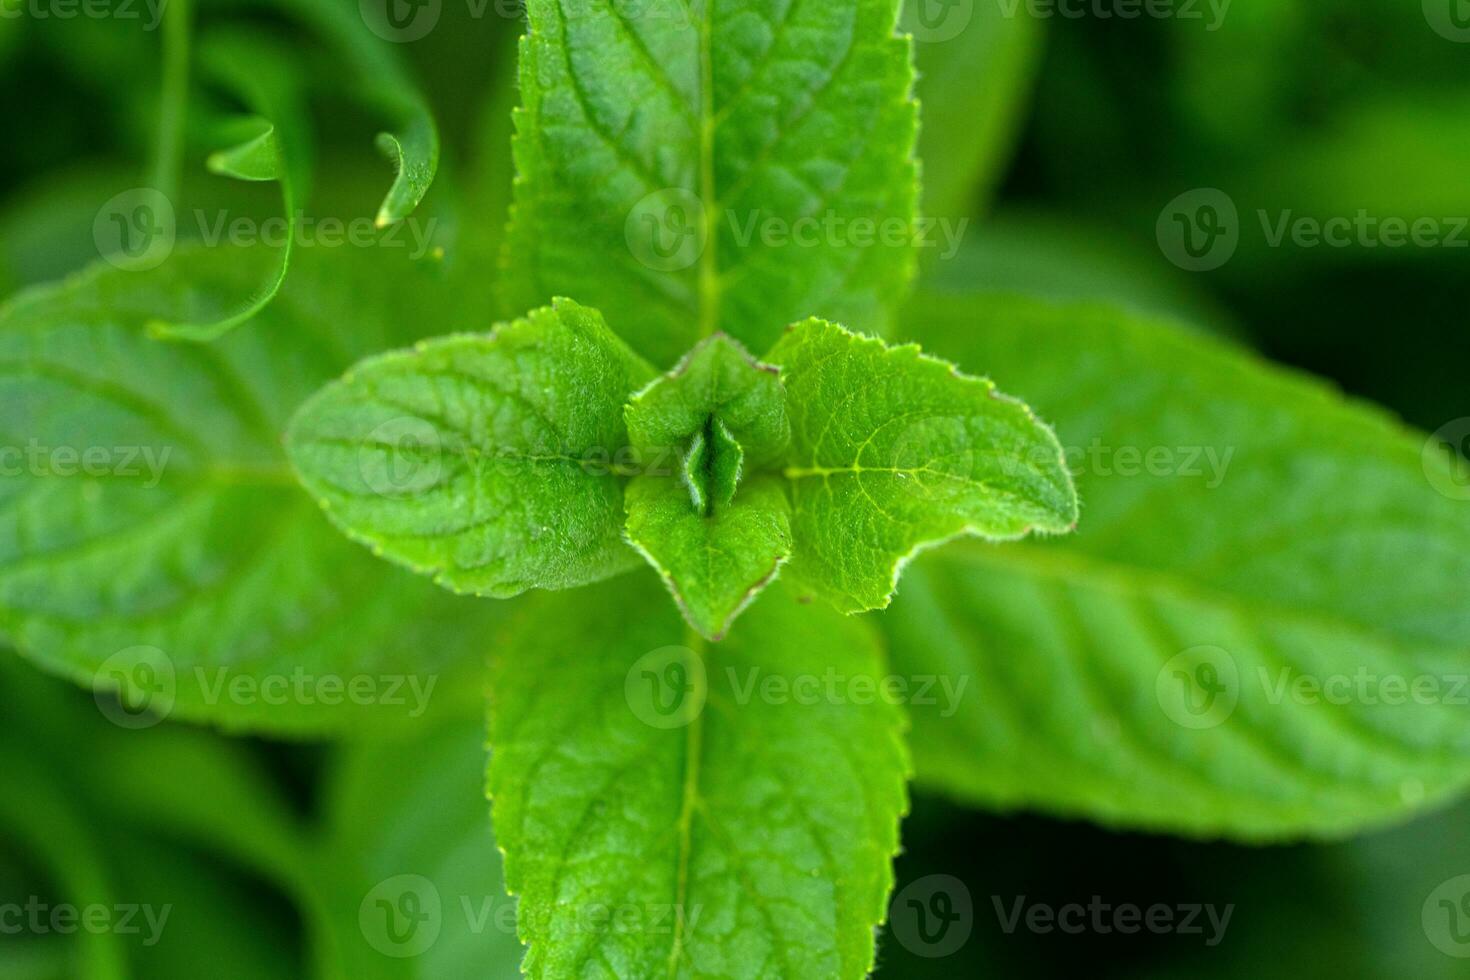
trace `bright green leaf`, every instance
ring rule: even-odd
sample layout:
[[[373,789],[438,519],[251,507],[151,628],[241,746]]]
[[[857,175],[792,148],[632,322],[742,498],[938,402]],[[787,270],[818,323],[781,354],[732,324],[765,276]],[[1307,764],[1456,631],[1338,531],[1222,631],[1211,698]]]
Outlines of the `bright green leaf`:
[[[771,580],[790,553],[789,506],[778,481],[748,475],[781,460],[791,435],[777,369],[754,361],[736,342],[719,334],[697,346],[670,372],[637,394],[626,409],[630,440],[646,473],[634,481],[627,492],[628,538],[662,574],[691,624],[706,638],[718,639],[736,614]]]
[[[8,476],[0,480],[0,630],[33,659],[86,685],[123,689],[158,712],[233,726],[293,731],[339,728],[362,718],[386,721],[411,717],[431,698],[452,697],[452,672],[484,653],[479,637],[497,615],[493,604],[462,601],[379,562],[341,538],[297,484],[280,445],[288,414],[312,391],[366,352],[413,341],[413,330],[439,326],[431,287],[394,253],[350,249],[312,252],[254,330],[236,332],[216,345],[169,344],[147,339],[142,324],[163,309],[203,308],[247,289],[271,257],[268,250],[184,250],[150,273],[97,267],[62,285],[32,290],[0,309],[0,444]],[[332,694],[331,686],[361,677],[377,696]]]
[[[1087,506],[1081,533],[1065,541],[948,549],[924,560],[885,620],[902,672],[968,677],[985,698],[913,710],[920,777],[984,806],[1041,808],[1126,826],[1251,838],[1342,834],[1423,808],[1470,785],[1470,731],[1462,701],[1470,621],[1470,511],[1449,460],[1383,413],[1205,337],[1107,308],[972,296],[930,298],[911,309],[911,336],[966,363],[987,365],[1058,423]]]
[[[212,154],[206,162],[210,172],[249,182],[277,182],[280,187],[286,239],[279,251],[277,266],[264,286],[253,289],[244,303],[223,317],[172,322],[161,318],[150,322],[149,331],[156,337],[211,342],[253,318],[276,297],[289,271],[296,234],[299,190],[308,177],[300,84],[288,55],[274,44],[246,33],[216,37],[204,47],[202,56],[211,73],[236,92],[259,115],[239,120],[239,126],[249,134],[238,143]],[[293,139],[299,139],[303,145],[291,146]],[[283,137],[281,125],[292,135]]]
[[[1077,500],[1055,436],[1022,402],[1000,395],[990,381],[961,374],[951,364],[923,355],[915,345],[894,348],[823,321],[812,320],[792,328],[767,358],[780,366],[793,428],[786,476],[791,482],[795,552],[789,571],[805,585],[849,613],[887,606],[904,563],[921,548],[967,532],[991,539],[1015,539],[1033,531],[1065,534],[1077,521]]]
[[[671,453],[688,460],[694,440],[700,441],[700,458],[706,461],[707,477],[690,477],[691,492],[698,500],[705,497],[706,482],[714,487],[713,498],[728,501],[738,485],[741,471],[766,467],[783,458],[791,433],[777,368],[757,362],[739,344],[720,334],[698,344],[673,370],[635,395],[626,410],[629,439],[646,467],[665,469]]]
[[[916,118],[908,40],[895,35],[897,4],[891,0],[849,0],[779,5],[766,0],[695,1],[645,17],[612,0],[567,5],[556,0],[529,0],[529,31],[521,46],[522,109],[517,112],[515,205],[507,248],[509,308],[523,309],[566,294],[598,307],[637,350],[660,364],[671,362],[700,337],[722,330],[758,350],[772,343],[786,324],[818,312],[875,332],[883,328],[913,269],[911,239],[917,191],[914,150]]]
[[[628,538],[662,575],[691,625],[702,635],[715,641],[722,638],[730,622],[774,577],[791,552],[790,506],[778,480],[759,476],[747,482],[732,501],[715,503],[708,514],[694,508],[683,482],[665,476],[641,476],[633,480],[626,493]]]
[[[352,77],[351,91],[361,102],[389,119],[396,130],[377,134],[375,144],[394,166],[394,179],[376,214],[376,224],[382,228],[405,219],[417,208],[436,177],[440,156],[439,132],[427,102],[393,52],[393,45],[373,33],[373,26],[363,20],[374,7],[330,0],[265,0],[311,27],[322,37],[345,64]]]
[[[637,555],[623,542],[622,455],[628,444],[622,405],[654,373],[606,327],[598,313],[564,299],[484,335],[466,334],[423,342],[411,350],[378,356],[361,363],[303,407],[291,425],[287,447],[302,480],[340,528],[381,555],[426,575],[453,591],[504,598],[532,588],[571,588],[636,567]]]
[[[867,977],[874,961],[874,926],[884,918],[899,818],[906,806],[901,710],[878,693],[883,662],[865,624],[800,604],[774,589],[744,617],[725,643],[707,649],[688,633],[651,576],[629,576],[580,593],[545,596],[499,649],[492,664],[489,785],[509,888],[519,896],[520,934],[531,946],[523,969],[533,978],[585,975],[700,977]],[[606,929],[609,914],[630,926]]]

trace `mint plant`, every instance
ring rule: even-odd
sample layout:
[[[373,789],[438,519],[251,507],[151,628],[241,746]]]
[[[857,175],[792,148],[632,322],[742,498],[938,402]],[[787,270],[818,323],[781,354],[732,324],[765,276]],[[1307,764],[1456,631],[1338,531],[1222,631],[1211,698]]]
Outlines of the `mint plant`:
[[[130,815],[244,854],[309,913],[325,975],[389,972],[384,959],[422,955],[361,924],[378,911],[406,915],[404,861],[502,887],[484,820],[456,809],[435,824],[434,799],[481,756],[461,709],[487,717],[485,784],[527,976],[863,978],[876,966],[911,784],[986,810],[1029,808],[1130,828],[1253,841],[1350,834],[1444,802],[1470,784],[1470,731],[1452,702],[1314,701],[1285,695],[1302,673],[1450,678],[1463,669],[1470,519],[1439,487],[1460,485],[1464,468],[1382,413],[1216,340],[1135,310],[989,293],[922,264],[921,146],[913,51],[894,0],[654,5],[529,0],[518,52],[518,109],[496,116],[515,172],[507,204],[440,171],[439,128],[407,72],[346,4],[284,0],[263,6],[305,28],[348,86],[302,71],[293,46],[222,15],[194,44],[187,7],[175,0],[167,26],[157,196],[181,197],[169,158],[192,132],[208,171],[232,184],[277,183],[289,235],[283,249],[175,246],[107,259],[62,282],[27,289],[0,307],[0,431],[35,457],[0,486],[0,634],[37,665],[122,700],[107,709],[143,728],[161,718],[348,744],[314,847],[252,787],[251,770],[176,733],[99,738],[98,785],[132,799]],[[446,218],[431,260],[295,247],[300,202],[317,183],[307,106],[323,84],[389,125],[376,141],[394,173],[371,221],[385,233],[420,215]],[[941,214],[993,176],[1003,135],[993,116],[953,138],[922,198]],[[344,680],[434,682],[448,722],[386,697],[352,700]],[[247,829],[231,833],[157,773],[138,744],[225,802]],[[197,84],[231,105],[191,131],[182,112]],[[940,705],[909,683],[960,676],[972,693]],[[393,774],[423,763],[427,818]],[[66,729],[35,709],[17,721],[49,744]],[[1030,28],[1009,24],[1005,62],[1024,63]],[[1013,71],[972,97],[977,108],[1020,86]],[[964,72],[959,44],[934,60],[932,78]],[[419,749],[372,743],[377,731],[414,733]],[[25,795],[43,795],[44,775],[17,762]],[[480,971],[521,953],[486,941]],[[925,116],[962,128],[968,102]],[[244,695],[302,681],[284,702]]]

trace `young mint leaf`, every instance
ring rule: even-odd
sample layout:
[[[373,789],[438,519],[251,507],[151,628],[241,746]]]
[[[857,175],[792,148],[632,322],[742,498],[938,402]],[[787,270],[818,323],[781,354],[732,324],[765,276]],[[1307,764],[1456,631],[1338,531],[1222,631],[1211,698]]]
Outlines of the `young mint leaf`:
[[[1077,521],[1077,499],[1055,436],[1023,403],[998,394],[990,381],[961,374],[953,365],[921,354],[917,346],[891,347],[824,321],[811,320],[793,327],[767,357],[780,366],[793,431],[785,475],[791,483],[795,553],[789,569],[803,584],[849,613],[886,607],[903,565],[918,549],[968,532],[992,539],[1019,538],[1032,531],[1066,533]]]
[[[484,335],[455,335],[364,361],[301,408],[287,434],[288,451],[303,482],[344,532],[381,554],[458,592],[505,598],[533,588],[571,588],[636,567],[638,557],[623,541],[622,471],[631,464],[622,405],[654,373],[609,330],[598,313],[567,300],[558,301]]]
[[[757,362],[730,338],[718,334],[695,347],[675,369],[635,395],[626,410],[629,438],[646,472],[631,484],[627,493],[628,537],[665,579],[689,621],[705,638],[720,639],[731,620],[773,577],[790,553],[789,505],[778,481],[747,475],[782,459],[791,434],[777,369]]]
[[[88,685],[119,687],[168,715],[240,727],[309,732],[410,718],[425,699],[447,697],[453,672],[478,661],[484,632],[498,615],[494,604],[461,600],[374,559],[342,538],[298,486],[280,445],[288,414],[315,389],[366,352],[414,341],[414,328],[443,328],[430,283],[394,253],[359,250],[303,250],[295,276],[262,316],[261,329],[235,332],[214,345],[168,344],[148,339],[142,325],[162,309],[182,311],[245,292],[272,258],[269,250],[183,249],[149,273],[99,266],[63,284],[29,291],[0,309],[0,461],[12,475],[0,481],[0,630],[35,661]]]
[[[1343,834],[1416,812],[1470,786],[1470,728],[1462,702],[1470,621],[1470,520],[1458,475],[1434,445],[1373,408],[1209,338],[1105,307],[970,295],[923,298],[910,312],[911,334],[930,348],[990,367],[1057,422],[1087,506],[1086,533],[1063,541],[949,549],[924,560],[884,621],[901,672],[967,677],[986,697],[913,710],[919,770],[926,782],[985,806],[1040,808],[1126,826],[1249,838]]]
[[[899,819],[906,806],[902,711],[882,694],[883,661],[866,624],[798,603],[778,587],[744,617],[725,643],[707,648],[680,621],[652,576],[637,574],[573,594],[538,596],[531,611],[496,652],[491,675],[489,790],[509,888],[519,896],[519,929],[530,947],[523,969],[532,978],[577,976],[600,969],[619,976],[864,978],[873,965],[874,926],[884,917]]]
[[[869,330],[881,330],[910,277],[917,182],[913,151],[917,126],[908,40],[895,35],[897,4],[891,0],[843,0],[779,6],[760,0],[693,1],[644,16],[615,0],[528,0],[529,32],[520,45],[523,107],[517,112],[515,205],[507,247],[507,307],[520,310],[566,294],[598,307],[638,351],[661,365],[672,361],[697,339],[721,329],[757,350],[770,345],[784,325],[818,312]]]
[[[237,144],[212,154],[206,164],[216,174],[253,182],[277,182],[280,187],[286,234],[276,269],[263,289],[258,287],[239,309],[215,319],[172,322],[160,319],[149,323],[149,331],[156,337],[201,341],[214,340],[254,317],[274,299],[288,274],[296,233],[299,188],[308,179],[304,147],[288,148],[275,120],[281,120],[294,135],[305,131],[299,81],[289,56],[271,43],[246,34],[220,36],[204,47],[203,59],[212,74],[238,93],[258,115],[237,122],[249,135]]]
[[[665,470],[671,451],[688,461],[694,440],[700,441],[699,457],[718,471],[707,478],[689,476],[691,494],[703,499],[706,481],[714,488],[714,497],[728,503],[743,471],[770,466],[783,458],[791,435],[778,369],[755,360],[738,343],[721,334],[700,342],[674,369],[634,395],[626,410],[629,439],[646,467]]]
[[[352,91],[361,102],[390,119],[395,131],[378,133],[374,145],[393,163],[395,177],[376,214],[376,224],[382,228],[403,220],[415,210],[432,185],[439,164],[440,146],[439,132],[428,103],[392,51],[392,47],[364,27],[363,19],[370,7],[326,0],[272,0],[276,5],[317,32],[345,64],[353,79]]]
[[[733,500],[713,504],[708,513],[694,508],[681,481],[661,476],[641,476],[633,480],[626,493],[628,538],[662,575],[689,622],[704,638],[721,640],[730,622],[774,577],[791,552],[790,508],[779,481],[762,475],[746,482]]]

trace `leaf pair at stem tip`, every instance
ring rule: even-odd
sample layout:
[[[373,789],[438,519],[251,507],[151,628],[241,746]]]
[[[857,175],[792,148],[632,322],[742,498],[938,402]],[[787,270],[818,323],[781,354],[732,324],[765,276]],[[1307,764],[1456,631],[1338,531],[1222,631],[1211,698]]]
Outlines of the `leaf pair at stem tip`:
[[[291,425],[287,449],[305,484],[347,534],[455,591],[504,598],[532,588],[569,589],[636,567],[639,553],[659,571],[694,629],[718,640],[741,610],[785,567],[800,589],[851,613],[887,606],[903,563],[921,547],[966,533],[997,540],[1072,529],[1078,512],[1075,494],[1055,436],[1024,405],[910,346],[894,348],[816,318],[791,327],[761,362],[723,334],[704,340],[666,375],[658,375],[589,308],[563,298],[487,335],[458,335],[368,360],[306,404]]]

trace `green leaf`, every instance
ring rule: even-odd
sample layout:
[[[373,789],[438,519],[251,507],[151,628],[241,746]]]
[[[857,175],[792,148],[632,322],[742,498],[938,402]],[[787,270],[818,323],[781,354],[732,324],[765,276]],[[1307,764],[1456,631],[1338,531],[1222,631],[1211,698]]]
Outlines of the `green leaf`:
[[[367,739],[343,745],[331,763],[323,792],[325,834],[313,868],[321,877],[321,896],[313,925],[321,977],[345,980],[463,977],[506,978],[517,976],[524,949],[516,934],[514,901],[505,889],[501,862],[484,793],[485,745],[483,711],[465,721],[438,719],[395,740]]]
[[[435,179],[440,157],[440,138],[429,105],[385,40],[364,29],[367,7],[330,0],[266,0],[313,29],[333,50],[334,54],[344,62],[353,79],[352,91],[359,101],[389,119],[396,130],[377,134],[374,145],[394,164],[394,179],[378,210],[375,223],[382,228],[403,220],[416,209]]]
[[[921,548],[965,533],[1010,540],[1034,531],[1065,534],[1077,523],[1077,499],[1055,436],[1023,403],[999,394],[990,381],[961,374],[951,364],[923,355],[915,345],[894,348],[823,321],[811,320],[792,328],[767,357],[780,366],[793,428],[786,476],[791,483],[795,553],[789,570],[804,584],[848,613],[887,607],[904,564]]]
[[[288,273],[297,232],[298,194],[308,175],[304,145],[291,149],[292,138],[283,138],[276,120],[304,143],[304,113],[296,73],[288,55],[276,44],[244,33],[213,38],[204,48],[204,59],[211,73],[240,95],[258,115],[236,121],[249,135],[237,144],[214,153],[206,161],[212,173],[250,182],[277,182],[280,187],[286,234],[276,268],[264,286],[256,288],[239,308],[219,318],[179,322],[157,319],[148,324],[149,332],[156,337],[199,341],[213,341],[253,318],[276,297]]]
[[[714,504],[707,514],[693,507],[683,482],[663,476],[641,476],[633,480],[626,493],[628,538],[664,578],[690,625],[707,639],[720,640],[731,622],[775,576],[791,552],[790,509],[779,481],[759,476],[747,483],[732,501]]]
[[[453,678],[483,652],[478,638],[497,615],[492,604],[462,601],[375,560],[341,538],[297,485],[280,444],[288,415],[308,394],[365,352],[414,340],[413,329],[441,325],[432,284],[391,252],[322,249],[300,258],[297,274],[262,316],[260,330],[238,331],[216,345],[166,344],[148,339],[142,325],[164,308],[186,312],[238,294],[271,258],[268,250],[184,250],[150,273],[97,267],[61,285],[35,289],[0,309],[0,439],[7,476],[0,480],[0,630],[33,660],[89,686],[118,687],[160,713],[237,727],[315,731],[411,718],[427,699],[455,697]]]
[[[373,550],[458,592],[505,598],[532,588],[571,588],[636,567],[638,557],[623,541],[622,471],[627,440],[622,408],[631,393],[652,378],[652,371],[610,331],[596,312],[566,300],[483,335],[461,335],[427,341],[410,350],[370,358],[313,398],[294,418],[288,434],[288,451],[304,483],[341,529]]]
[[[1431,806],[1470,784],[1470,731],[1463,704],[1470,616],[1470,511],[1448,460],[1385,414],[1214,340],[1104,307],[972,297],[927,297],[910,310],[911,333],[928,347],[1005,374],[1009,384],[1057,421],[1087,507],[1082,533],[1065,541],[948,549],[922,561],[885,621],[901,673],[969,677],[985,698],[913,710],[920,778],[984,806],[1041,808],[1119,825],[1250,838],[1342,834]]]
[[[544,596],[500,648],[492,665],[489,788],[509,886],[519,897],[519,929],[531,948],[523,968],[533,978],[585,975],[709,977],[866,977],[873,964],[874,925],[883,920],[899,819],[906,806],[902,712],[881,694],[882,660],[865,624],[797,603],[780,589],[770,590],[724,643],[708,649],[682,625],[651,576],[628,576],[578,594]]]
[[[598,307],[639,352],[660,364],[670,363],[700,337],[722,330],[757,350],[766,348],[786,324],[818,312],[868,330],[881,330],[912,273],[911,239],[916,201],[916,118],[908,40],[895,35],[897,4],[891,0],[848,0],[780,6],[761,0],[696,1],[646,17],[613,0],[568,5],[555,0],[529,0],[529,32],[521,44],[521,109],[517,112],[515,205],[507,247],[507,307],[520,310],[566,294]]]
[[[208,158],[206,165],[211,172],[236,179],[255,182],[275,181],[282,176],[281,153],[274,125],[269,120],[258,117],[251,117],[242,121],[256,131],[256,134],[237,145],[216,152]]]
[[[57,767],[48,768],[35,758],[32,747],[17,737],[21,734],[6,726],[0,730],[0,762],[6,774],[6,792],[0,795],[0,832],[6,840],[18,842],[29,863],[39,864],[59,891],[58,900],[82,908],[97,903],[111,908],[121,897],[106,864],[108,851],[98,838],[98,824],[83,814],[56,780]],[[64,975],[81,977],[85,980],[122,980],[128,976],[125,941],[118,932],[82,929],[72,940]],[[13,935],[7,937],[7,945],[16,943]]]
[[[1026,118],[1032,85],[1043,47],[1043,19],[1025,14],[1017,15],[1003,3],[939,4],[940,17],[927,14],[931,0],[905,0],[900,27],[915,35],[916,93],[921,109],[920,156],[923,161],[923,205],[925,213],[951,221],[988,205]]]
[[[633,396],[626,411],[629,438],[644,466],[666,468],[670,452],[689,458],[689,446],[697,438],[711,466],[717,461],[722,474],[715,480],[689,477],[690,492],[699,507],[710,486],[714,486],[713,498],[728,502],[744,470],[768,467],[783,458],[791,433],[777,368],[753,359],[740,344],[720,334],[698,343],[673,370]],[[728,447],[722,453],[711,448],[716,443]],[[738,447],[739,465],[734,460]]]
[[[26,840],[25,813],[30,810],[38,839],[29,847],[44,863],[58,857],[56,883],[64,889],[78,888],[88,877],[111,884],[112,896],[138,908],[135,934],[119,934],[131,976],[198,977],[208,956],[228,956],[233,977],[281,976],[296,957],[270,916],[256,914],[224,885],[238,884],[240,872],[226,872],[211,858],[224,857],[290,892],[308,853],[295,817],[250,746],[199,728],[174,725],[132,731],[111,722],[101,700],[41,673],[6,649],[0,649],[0,689],[6,723],[0,735],[0,756],[13,749],[22,754],[19,767],[6,758],[8,795],[21,804],[22,825],[6,827],[0,837]],[[76,942],[102,938],[81,928],[81,936],[57,936],[85,954],[98,952]],[[79,957],[71,970],[37,976],[86,976]],[[240,940],[241,919],[252,937],[271,932],[263,943]],[[89,896],[64,892],[55,898],[85,905]],[[17,811],[0,803],[0,828]],[[14,968],[14,950],[8,947],[0,962]],[[0,867],[8,855],[0,844]]]
[[[779,481],[746,475],[778,463],[784,454],[791,434],[777,369],[754,360],[733,340],[718,334],[693,349],[675,369],[637,394],[626,408],[629,437],[645,473],[634,480],[627,493],[628,538],[662,575],[689,621],[706,639],[720,639],[732,619],[775,575],[790,553],[789,507]]]

